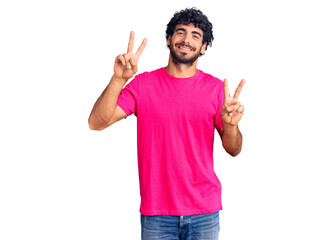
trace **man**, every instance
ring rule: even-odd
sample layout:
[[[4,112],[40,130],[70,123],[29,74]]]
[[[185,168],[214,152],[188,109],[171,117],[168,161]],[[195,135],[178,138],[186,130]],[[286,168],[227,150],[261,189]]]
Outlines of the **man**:
[[[94,130],[101,130],[134,113],[137,118],[137,134],[139,174],[141,202],[140,211],[141,215],[142,239],[202,239],[207,240],[218,239],[219,229],[219,210],[222,210],[221,197],[221,185],[213,169],[213,154],[214,126],[222,139],[223,148],[233,157],[240,153],[242,145],[242,136],[238,128],[238,124],[242,117],[245,108],[237,100],[245,81],[241,81],[233,97],[229,95],[227,80],[222,81],[196,68],[199,56],[203,55],[213,40],[212,25],[199,9],[192,8],[176,12],[166,29],[167,44],[170,50],[169,62],[167,66],[151,72],[145,72],[138,75],[123,88],[127,81],[136,74],[138,61],[148,41],[144,39],[136,53],[133,53],[134,39],[134,32],[131,31],[127,52],[116,57],[114,67],[114,74],[110,82],[95,104],[89,119],[89,127]]]

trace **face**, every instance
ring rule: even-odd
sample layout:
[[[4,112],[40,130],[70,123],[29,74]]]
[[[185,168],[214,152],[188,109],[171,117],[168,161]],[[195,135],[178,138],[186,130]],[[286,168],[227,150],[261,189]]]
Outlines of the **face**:
[[[170,47],[170,51],[172,58],[172,60],[176,65],[181,64],[185,64],[191,66],[197,60],[201,53],[203,54],[205,51],[207,43],[202,44],[203,37],[203,33],[201,29],[196,27],[192,24],[186,25],[180,24],[176,26],[175,31],[172,37],[170,35],[167,42]]]

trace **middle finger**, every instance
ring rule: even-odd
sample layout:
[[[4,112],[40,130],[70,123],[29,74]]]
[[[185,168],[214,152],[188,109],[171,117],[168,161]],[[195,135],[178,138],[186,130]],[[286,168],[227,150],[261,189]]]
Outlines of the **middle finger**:
[[[245,83],[245,79],[242,79],[237,88],[233,97],[234,100],[237,100]]]
[[[134,47],[134,41],[135,35],[134,31],[131,31],[130,34],[130,36],[129,40],[127,53],[131,53]]]

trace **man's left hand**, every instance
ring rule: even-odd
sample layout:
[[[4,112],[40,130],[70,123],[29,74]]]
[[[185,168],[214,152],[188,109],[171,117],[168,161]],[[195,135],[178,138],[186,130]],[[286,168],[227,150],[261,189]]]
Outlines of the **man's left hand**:
[[[235,92],[233,97],[231,98],[229,94],[229,90],[228,83],[227,79],[224,79],[223,83],[224,87],[224,103],[221,112],[221,116],[222,122],[224,127],[231,126],[237,126],[243,115],[244,111],[244,107],[239,101],[238,103],[238,98],[245,83],[245,79],[242,79],[237,88]]]

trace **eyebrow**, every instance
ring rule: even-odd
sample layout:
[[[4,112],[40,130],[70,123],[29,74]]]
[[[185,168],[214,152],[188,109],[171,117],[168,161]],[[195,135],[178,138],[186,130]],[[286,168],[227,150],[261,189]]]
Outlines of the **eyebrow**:
[[[186,32],[187,31],[183,28],[177,28],[175,32],[182,31]],[[200,33],[196,31],[192,31],[193,34],[196,34],[200,36],[201,38],[201,34]]]
[[[199,35],[201,38],[201,34],[200,33],[196,31],[192,31],[192,33]]]

